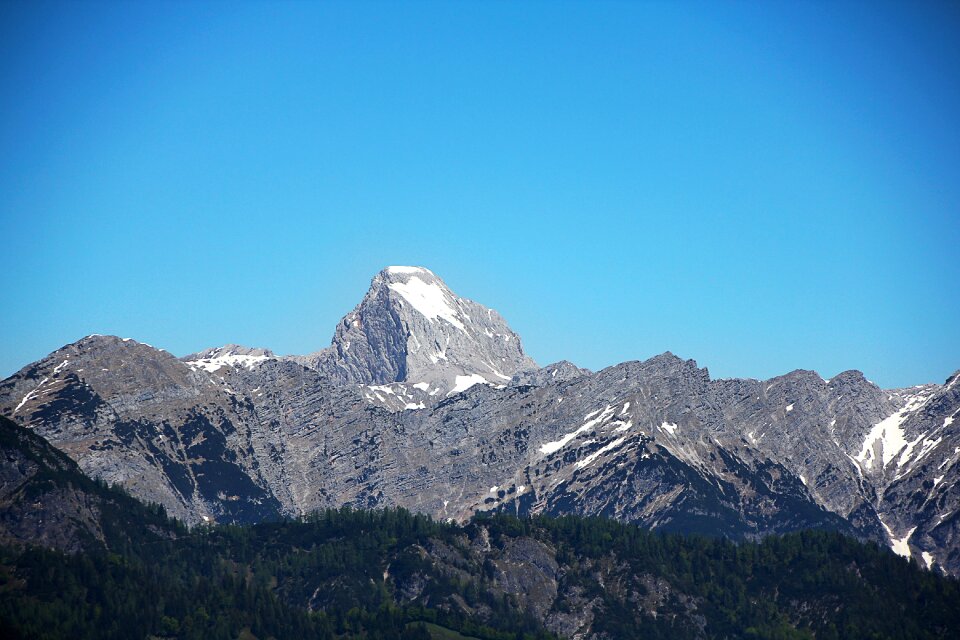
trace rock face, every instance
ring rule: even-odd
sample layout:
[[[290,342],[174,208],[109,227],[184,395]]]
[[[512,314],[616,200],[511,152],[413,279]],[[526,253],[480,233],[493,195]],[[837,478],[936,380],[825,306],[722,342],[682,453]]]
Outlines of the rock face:
[[[124,545],[175,537],[179,532],[164,515],[143,505],[129,496],[96,483],[82,473],[75,462],[37,435],[5,418],[0,418],[0,544],[35,544],[70,552],[107,548],[120,548]]]
[[[927,566],[960,574],[958,487],[960,385],[956,374],[944,384],[883,391],[852,370],[826,381],[812,371],[797,371],[769,380],[715,380],[694,362],[667,353],[643,362],[628,362],[593,373],[564,362],[537,369],[523,353],[518,339],[495,312],[456,297],[426,269],[393,267],[378,274],[362,303],[339,324],[331,347],[308,357],[284,357],[232,345],[181,359],[131,340],[93,335],[60,350],[0,383],[0,413],[29,427],[75,459],[88,474],[125,485],[132,494],[159,503],[188,522],[217,521],[246,522],[347,504],[362,507],[399,505],[440,518],[464,519],[484,510],[604,515],[662,530],[718,534],[740,539],[812,527],[828,528],[879,541]]]
[[[960,487],[958,483],[958,463],[960,459],[960,431],[956,422],[960,417],[960,374],[958,370],[942,386],[927,385],[899,392],[897,410],[872,427],[856,456],[869,480],[879,494],[878,509],[884,529],[895,551],[903,555],[914,554],[921,564],[929,567],[938,564],[960,574]]]
[[[404,383],[445,395],[461,391],[477,383],[504,385],[517,372],[536,368],[534,361],[524,354],[519,338],[496,311],[455,295],[438,277],[425,268],[392,266],[385,269],[375,276],[366,295],[357,307],[343,318],[337,326],[331,346],[313,354],[295,360],[322,373],[335,382],[374,385]]]
[[[132,340],[106,336],[90,336],[57,351],[0,384],[0,395],[19,399],[2,413],[27,426],[76,460],[86,474],[122,486],[141,499],[166,505],[171,513],[190,522],[218,519],[246,522],[257,521],[279,513],[280,505],[260,475],[250,427],[257,424],[251,403],[231,390],[223,377],[192,362],[186,363],[165,352]]]

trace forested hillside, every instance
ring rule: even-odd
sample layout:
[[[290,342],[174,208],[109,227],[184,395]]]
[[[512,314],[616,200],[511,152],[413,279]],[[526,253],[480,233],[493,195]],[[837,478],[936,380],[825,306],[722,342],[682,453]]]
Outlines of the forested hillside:
[[[403,510],[325,510],[295,521],[188,528],[166,516],[161,507],[143,505],[117,489],[92,481],[41,438],[8,421],[0,420],[0,453],[3,457],[0,565],[0,638],[385,638],[477,638],[488,640],[531,638],[955,638],[960,632],[960,582],[925,570],[875,544],[865,544],[835,532],[802,532],[739,544],[724,539],[660,534],[604,518],[520,518],[503,514],[479,516],[462,527]]]
[[[120,553],[94,552],[71,554],[37,548],[4,548],[0,568],[0,613],[5,637],[42,638],[324,638],[347,637],[398,638],[439,636],[445,628],[470,637],[495,639],[565,637],[656,638],[953,638],[960,629],[960,587],[956,581],[927,572],[875,545],[866,545],[833,533],[807,532],[738,545],[722,540],[659,535],[603,519],[566,518],[521,520],[506,515],[479,519],[464,527],[442,524],[398,509],[372,512],[343,510],[322,512],[302,521],[199,529],[172,541],[160,539]]]

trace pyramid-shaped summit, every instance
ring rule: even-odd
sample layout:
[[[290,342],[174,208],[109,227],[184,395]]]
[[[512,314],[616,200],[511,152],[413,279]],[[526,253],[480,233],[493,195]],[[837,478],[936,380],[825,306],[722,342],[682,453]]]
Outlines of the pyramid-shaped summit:
[[[339,382],[375,385],[403,382],[414,384],[437,395],[461,390],[480,382],[497,386],[505,384],[515,373],[536,368],[536,363],[524,353],[519,337],[496,311],[457,295],[433,272],[423,267],[391,266],[379,271],[361,302],[339,322],[330,347],[298,359],[304,364],[321,372]]]

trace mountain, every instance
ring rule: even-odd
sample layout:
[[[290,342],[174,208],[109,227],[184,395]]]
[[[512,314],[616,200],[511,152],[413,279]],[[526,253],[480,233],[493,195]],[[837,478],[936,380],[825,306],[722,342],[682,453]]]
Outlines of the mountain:
[[[141,499],[165,505],[171,513],[191,523],[216,519],[239,522],[257,521],[279,514],[280,506],[258,471],[258,457],[269,454],[256,451],[251,425],[257,424],[249,401],[241,400],[215,371],[208,371],[194,361],[188,364],[162,350],[128,339],[94,335],[62,348],[0,384],[0,397],[20,398],[2,413],[27,426],[75,460],[86,474],[123,487]]]
[[[309,356],[277,356],[266,350],[230,345],[182,358],[128,339],[92,335],[61,349],[0,383],[0,413],[30,428],[73,458],[86,473],[125,488],[188,522],[254,522],[345,505],[364,507],[401,506],[442,519],[465,520],[482,511],[603,515],[664,531],[694,532],[743,539],[810,528],[830,529],[882,543],[930,568],[960,574],[958,484],[960,387],[956,373],[943,384],[884,391],[853,370],[826,380],[812,371],[796,371],[768,380],[714,379],[694,362],[669,353],[592,372],[563,361],[538,369],[523,353],[519,339],[495,312],[455,296],[434,274],[422,268],[392,267],[378,273],[362,302],[337,327],[332,346]]]
[[[430,270],[420,267],[391,266],[375,276],[367,293],[359,305],[339,322],[330,347],[295,360],[337,382],[370,385],[405,383],[430,395],[451,395],[478,383],[504,385],[517,372],[536,368],[534,361],[524,354],[519,338],[496,311],[456,295]]]
[[[905,632],[912,638],[948,638],[960,627],[958,583],[922,571],[880,550],[837,535],[809,532],[736,547],[722,541],[660,536],[604,519],[481,517],[462,527],[399,511],[322,511],[300,521],[188,531],[156,505],[147,507],[125,493],[87,478],[71,459],[30,430],[0,416],[0,636],[7,638],[246,637],[363,638],[541,638],[669,637],[673,638],[830,636],[841,630],[847,639]]]

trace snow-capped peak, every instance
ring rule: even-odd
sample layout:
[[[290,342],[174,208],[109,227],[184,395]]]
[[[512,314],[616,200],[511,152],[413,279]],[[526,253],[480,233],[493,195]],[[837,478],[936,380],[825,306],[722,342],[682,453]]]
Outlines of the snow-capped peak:
[[[434,275],[429,270],[422,267],[412,266],[389,266],[384,270],[389,274],[409,274],[428,273]]]
[[[434,278],[429,282],[416,276],[411,276],[404,282],[392,282],[388,285],[389,289],[397,293],[420,313],[430,321],[438,319],[444,320],[465,333],[466,329],[461,319],[462,315],[456,307],[457,300],[439,279]]]
[[[524,354],[519,339],[497,312],[456,294],[431,270],[417,266],[391,266],[383,269],[373,278],[370,288],[358,306],[338,323],[331,348],[297,359],[302,364],[320,370],[333,379],[364,385],[381,385],[395,383],[427,383],[442,399],[448,392],[455,393],[481,382],[497,386],[505,384],[515,373],[536,368],[535,363]]]

